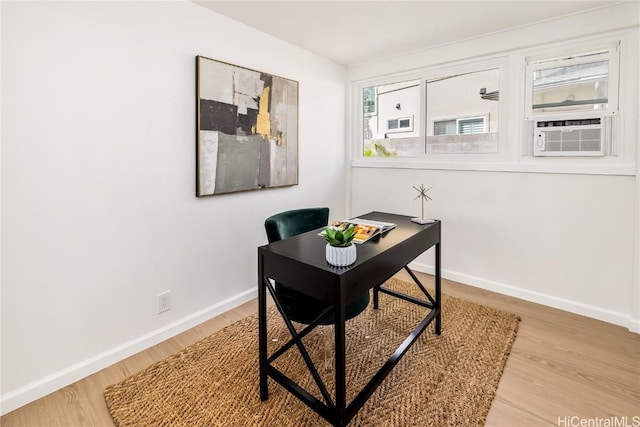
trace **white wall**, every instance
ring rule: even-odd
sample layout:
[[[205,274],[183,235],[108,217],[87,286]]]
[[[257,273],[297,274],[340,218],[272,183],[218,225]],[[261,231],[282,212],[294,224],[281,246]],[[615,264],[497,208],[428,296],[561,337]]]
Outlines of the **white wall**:
[[[427,216],[443,220],[442,264],[444,276],[465,283],[556,307],[621,325],[640,333],[638,306],[638,254],[634,254],[634,240],[638,240],[637,162],[634,173],[616,175],[541,173],[526,173],[516,165],[498,166],[502,172],[492,171],[492,165],[476,168],[485,170],[437,170],[437,164],[421,168],[419,162],[394,165],[389,162],[377,167],[356,158],[350,171],[350,214],[357,215],[374,209],[416,216],[420,216],[420,205],[411,186],[422,184],[433,187],[429,195],[434,199],[427,204]],[[466,60],[485,55],[506,55],[511,63],[524,61],[522,50],[615,30],[629,35],[622,71],[626,92],[621,94],[621,113],[624,117],[624,140],[621,145],[632,150],[638,147],[638,2],[630,2],[591,13],[520,28],[351,68],[348,77],[354,85],[380,77],[388,80],[391,74]],[[508,132],[499,137],[510,146],[508,162],[518,162],[516,156],[522,144],[520,129],[523,117],[517,114],[524,104],[524,93],[513,93],[523,76],[517,72],[524,67],[511,67],[508,90],[500,92],[501,100],[514,107],[503,120],[509,120]],[[433,255],[429,253],[418,258],[414,264],[415,269],[430,272],[433,265]],[[358,107],[351,104],[349,123],[356,123]],[[358,143],[355,135],[351,143],[355,147]],[[635,163],[635,154],[628,157]]]
[[[443,220],[442,268],[444,277],[465,283],[587,315],[629,327],[633,277],[634,177],[493,172],[406,170],[362,168],[353,172],[352,211],[353,215],[374,210],[379,210],[415,216],[420,216],[420,205],[411,186],[423,183],[434,188],[428,193],[434,200],[426,204],[426,216]],[[431,272],[434,255],[427,253],[416,260],[416,270]]]
[[[1,323],[2,327],[1,403],[2,414],[205,320],[256,295],[257,246],[267,243],[262,221],[270,214],[293,207],[327,205],[336,219],[345,216],[344,172],[345,68],[221,16],[191,2],[0,2],[1,7],[2,67],[2,235]],[[196,199],[195,189],[195,55],[206,56],[299,81],[299,186]],[[156,293],[170,289],[172,309],[160,315],[156,314]]]

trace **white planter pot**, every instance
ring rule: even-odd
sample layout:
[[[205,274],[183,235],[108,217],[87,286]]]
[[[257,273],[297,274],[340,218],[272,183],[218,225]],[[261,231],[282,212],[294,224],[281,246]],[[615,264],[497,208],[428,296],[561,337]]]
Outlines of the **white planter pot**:
[[[334,266],[341,267],[348,266],[352,264],[356,261],[356,244],[351,244],[350,246],[342,247],[337,247],[326,244],[326,259],[329,264]]]

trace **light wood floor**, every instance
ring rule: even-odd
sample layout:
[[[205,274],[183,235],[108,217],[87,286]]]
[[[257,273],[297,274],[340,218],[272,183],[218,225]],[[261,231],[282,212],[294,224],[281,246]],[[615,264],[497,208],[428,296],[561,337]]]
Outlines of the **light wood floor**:
[[[486,426],[510,427],[524,426],[625,425],[601,420],[626,416],[628,425],[640,426],[640,335],[633,334],[624,328],[554,309],[445,280],[442,285],[444,293],[517,314],[521,317],[518,334],[486,422]],[[76,426],[113,426],[102,395],[104,388],[125,378],[153,363],[159,361],[231,323],[257,311],[257,301],[251,301],[190,330],[2,417],[0,423],[1,427]],[[433,283],[430,276],[417,274],[425,284]],[[397,277],[409,279],[405,272]]]

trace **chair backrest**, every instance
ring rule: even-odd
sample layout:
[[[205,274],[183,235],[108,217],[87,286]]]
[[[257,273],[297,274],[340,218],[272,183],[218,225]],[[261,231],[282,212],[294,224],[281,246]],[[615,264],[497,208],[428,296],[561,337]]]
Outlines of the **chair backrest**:
[[[318,208],[307,208],[287,211],[273,215],[265,220],[265,227],[269,243],[271,243],[288,238],[323,227],[328,225],[329,213],[329,208],[325,207]],[[330,304],[316,299],[280,283],[276,282],[275,287],[276,296],[288,318],[293,321],[305,324],[309,324],[331,305]],[[370,299],[368,290],[359,297],[347,305],[345,311],[346,319],[350,319],[356,316],[366,308]],[[334,323],[334,314],[332,313],[319,323],[325,325]],[[304,276],[299,280],[305,280]]]
[[[275,242],[281,240],[328,225],[329,213],[329,208],[325,207],[319,207],[317,208],[306,208],[286,211],[273,215],[265,220],[265,227],[269,243]]]

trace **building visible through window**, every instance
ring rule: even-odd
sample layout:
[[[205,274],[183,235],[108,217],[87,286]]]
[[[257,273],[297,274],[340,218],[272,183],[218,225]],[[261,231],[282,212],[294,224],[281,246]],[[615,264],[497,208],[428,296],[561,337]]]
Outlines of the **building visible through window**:
[[[427,107],[426,116],[427,127],[426,140],[426,154],[473,154],[496,153],[498,149],[499,85],[499,69],[489,69],[464,73],[453,74],[427,80],[426,85],[426,103]]]
[[[451,120],[435,121],[434,122],[433,136],[441,135],[452,135],[475,134],[486,133],[485,126],[485,117],[475,117],[473,118],[463,118]]]
[[[580,53],[559,57],[531,59],[527,60],[527,112],[534,115],[541,114],[585,111],[594,110],[606,110],[613,111],[617,110],[617,85],[618,55],[617,48],[614,47],[597,51]]]
[[[364,157],[414,156],[422,154],[424,150],[424,144],[421,140],[420,127],[420,122],[413,119],[419,118],[423,110],[420,99],[420,80],[407,81],[363,88],[363,153]]]
[[[446,74],[438,78],[406,81],[363,88],[363,153],[365,157],[385,156],[414,157],[435,154],[454,154],[465,153],[480,154],[497,152],[497,137],[499,110],[499,69],[493,68],[484,70],[453,74]],[[426,100],[422,97],[423,89],[426,94]]]
[[[595,106],[605,106],[608,102],[608,61],[599,61],[580,64],[561,66],[533,71],[533,102],[532,109],[537,112],[545,112],[563,110],[591,109]]]

